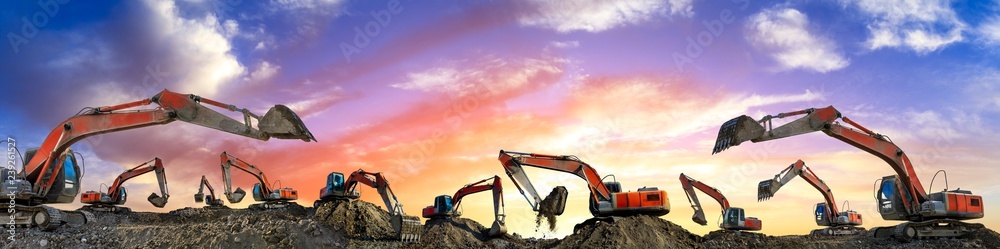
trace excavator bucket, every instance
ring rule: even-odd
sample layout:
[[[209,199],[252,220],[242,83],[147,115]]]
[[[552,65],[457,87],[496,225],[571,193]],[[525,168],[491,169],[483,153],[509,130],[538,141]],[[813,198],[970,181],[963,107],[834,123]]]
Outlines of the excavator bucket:
[[[701,225],[707,225],[707,220],[705,216],[704,212],[699,210],[693,214],[692,219],[695,222]]]
[[[558,186],[553,188],[549,195],[539,203],[538,212],[548,215],[549,214],[557,216],[562,215],[564,212],[568,196],[568,190],[563,186]]]
[[[758,191],[757,195],[758,201],[761,201],[769,199],[773,197],[777,189],[773,189],[779,184],[773,179],[761,181],[758,185]]]
[[[241,202],[244,197],[246,196],[246,192],[240,188],[238,187],[234,192],[226,194],[226,196],[229,200],[230,203],[237,203]]]
[[[395,215],[390,217],[392,227],[398,234],[401,241],[406,242],[414,242],[419,241],[420,237],[422,233],[422,225],[420,219],[415,216],[411,216]]]
[[[204,201],[204,194],[202,193],[196,193],[194,196],[195,202],[199,203]]]
[[[316,140],[296,113],[286,106],[282,105],[275,105],[261,118],[258,124],[258,128],[263,132],[267,134],[271,137],[282,139],[300,139],[307,142]]]
[[[152,193],[147,199],[151,204],[158,208],[163,208],[167,202],[168,201],[168,197],[167,196],[161,197],[155,193]]]
[[[729,120],[722,125],[718,134],[717,140],[713,149],[713,154],[715,154],[725,150],[732,146],[736,146],[744,142],[763,136],[765,132],[765,128],[749,116],[743,115],[742,116]]]
[[[488,233],[489,238],[490,237],[497,237],[506,234],[507,230],[504,224],[498,220],[494,221]]]

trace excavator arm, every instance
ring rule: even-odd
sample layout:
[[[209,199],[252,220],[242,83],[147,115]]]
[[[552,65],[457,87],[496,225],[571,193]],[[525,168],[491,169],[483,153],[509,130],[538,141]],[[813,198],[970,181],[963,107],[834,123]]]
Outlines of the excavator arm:
[[[390,215],[390,224],[401,240],[406,241],[419,241],[420,231],[422,226],[418,217],[407,215],[403,209],[402,204],[400,203],[390,187],[387,179],[380,173],[367,172],[360,169],[351,174],[347,179],[345,183],[345,192],[355,192],[356,186],[360,183],[376,189],[380,195]]]
[[[465,196],[485,191],[492,190],[493,195],[494,211],[497,220],[502,222],[505,216],[503,212],[504,204],[503,202],[501,181],[499,176],[494,176],[465,186],[457,191],[452,197],[454,204],[454,209],[458,209],[461,203],[461,201]]]
[[[27,180],[32,183],[32,191],[36,197],[45,198],[61,172],[58,160],[76,141],[92,136],[107,133],[169,123],[178,120],[234,134],[265,141],[270,138],[289,139],[300,139],[304,141],[315,141],[315,139],[295,113],[283,105],[275,105],[263,116],[259,116],[245,109],[190,94],[181,94],[164,90],[151,98],[118,105],[84,109],[78,114],[64,121],[50,132],[35,153],[26,158],[24,170]],[[244,117],[243,123],[206,107],[202,103],[242,113]],[[156,109],[142,110],[126,110],[137,107],[146,106],[154,103],[158,105]],[[258,120],[257,129],[251,123],[251,118]]]
[[[759,182],[758,188],[758,201],[766,200],[771,198],[782,187],[797,176],[802,178],[822,194],[826,202],[826,205],[830,212],[827,212],[828,220],[835,221],[837,216],[840,212],[837,207],[835,199],[831,189],[809,169],[801,159],[794,163],[783,170],[772,179]]]
[[[679,179],[687,197],[695,212],[691,219],[695,222],[702,225],[707,225],[707,221],[703,210],[694,190],[696,188],[716,200],[721,206],[723,211],[730,208],[730,205],[728,201],[720,191],[703,183],[681,173]]]
[[[528,166],[574,174],[583,179],[587,182],[593,198],[603,201],[610,201],[612,192],[608,188],[602,181],[602,179],[595,169],[578,158],[571,155],[561,155],[563,156],[506,151],[501,150],[498,159],[502,164],[507,174],[512,180],[519,191],[526,199],[534,211],[539,211],[540,205],[542,199],[529,179],[524,171],[523,166]]]

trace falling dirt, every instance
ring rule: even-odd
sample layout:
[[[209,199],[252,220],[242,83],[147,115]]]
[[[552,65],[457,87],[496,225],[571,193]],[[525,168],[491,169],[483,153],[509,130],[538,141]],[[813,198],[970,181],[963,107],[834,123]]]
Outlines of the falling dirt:
[[[557,186],[547,195],[539,205],[539,209],[536,218],[536,229],[541,226],[542,219],[544,217],[548,225],[549,231],[555,231],[556,227],[557,217],[562,212],[568,195],[568,192],[564,186]]]

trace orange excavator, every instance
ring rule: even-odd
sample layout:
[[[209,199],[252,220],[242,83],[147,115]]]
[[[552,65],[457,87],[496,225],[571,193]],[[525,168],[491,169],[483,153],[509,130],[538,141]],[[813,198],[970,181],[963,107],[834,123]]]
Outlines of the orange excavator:
[[[813,230],[810,234],[813,236],[832,235],[856,235],[865,232],[865,228],[857,227],[863,223],[861,214],[853,210],[839,211],[831,189],[808,168],[802,160],[799,160],[783,170],[772,179],[761,181],[758,186],[758,201],[770,199],[779,189],[797,176],[799,176],[823,194],[825,202],[817,203],[814,207],[816,224],[819,226],[825,226],[827,228]]]
[[[466,185],[460,189],[452,196],[442,195],[435,197],[433,205],[425,207],[422,211],[422,217],[432,219],[445,219],[462,216],[459,206],[464,197],[471,194],[492,190],[494,203],[495,220],[487,234],[490,237],[496,237],[506,233],[505,222],[505,214],[501,180],[500,176],[496,176]]]
[[[885,176],[875,182],[874,196],[879,206],[879,212],[883,219],[905,221],[895,226],[872,228],[868,235],[879,238],[891,237],[903,242],[926,238],[959,237],[967,235],[984,227],[978,223],[967,223],[962,220],[983,218],[984,212],[982,197],[967,190],[945,190],[928,194],[924,189],[907,154],[886,136],[872,131],[845,117],[833,106],[822,108],[814,108],[775,115],[768,115],[759,120],[744,115],[725,122],[720,129],[718,137],[713,150],[714,154],[747,141],[762,142],[819,131],[882,159],[895,171],[895,175]],[[774,128],[771,121],[776,118],[784,118],[802,115],[805,116]],[[838,120],[842,121],[848,125],[841,124]]]
[[[501,150],[498,159],[502,164],[507,174],[521,193],[536,212],[544,208],[543,201],[528,178],[522,166],[528,166],[574,174],[587,181],[591,193],[589,209],[594,217],[627,216],[641,214],[645,215],[662,216],[670,212],[670,206],[667,194],[664,190],[659,190],[655,187],[643,187],[634,192],[621,192],[621,184],[615,180],[613,174],[601,178],[595,169],[575,156],[569,155],[551,155],[506,151]],[[564,210],[566,200],[564,196],[556,201],[554,215],[561,215]],[[608,177],[612,177],[612,181],[603,181]]]
[[[13,194],[0,196],[0,203],[14,203],[15,212],[0,216],[0,223],[24,226],[36,226],[46,230],[52,230],[67,222],[80,223],[92,220],[93,215],[85,211],[62,211],[43,204],[72,203],[80,191],[80,183],[82,176],[82,163],[70,148],[74,143],[90,136],[182,121],[246,137],[266,141],[270,138],[287,139],[300,139],[304,141],[315,141],[313,136],[294,112],[282,105],[273,106],[264,116],[259,116],[245,109],[190,94],[181,94],[165,90],[150,98],[117,105],[83,109],[77,114],[62,122],[47,135],[40,147],[27,150],[23,158],[24,165],[20,172],[0,171],[0,178],[6,179],[0,185],[4,189]],[[202,103],[243,114],[243,123],[206,107]],[[153,109],[135,110],[133,108],[155,104],[159,106]],[[258,120],[256,129],[251,123],[251,119]]]
[[[231,168],[235,167],[240,170],[252,175],[259,181],[252,186],[252,194],[255,201],[264,203],[256,203],[250,205],[250,209],[269,209],[284,208],[298,205],[291,201],[297,200],[298,196],[297,191],[291,188],[287,188],[275,187],[271,185],[263,171],[257,167],[238,158],[224,151],[220,156],[224,182],[225,194],[230,203],[240,203],[247,193],[242,188],[238,187],[232,192]]]
[[[164,168],[161,159],[155,158],[140,165],[125,171],[119,175],[108,189],[107,193],[96,191],[87,191],[81,195],[81,202],[89,205],[82,208],[86,210],[113,212],[130,212],[130,208],[117,206],[125,204],[127,200],[127,191],[123,186],[124,182],[135,177],[151,172],[155,172],[162,196],[152,193],[147,199],[151,204],[158,208],[163,208],[167,202],[169,196]]]
[[[390,224],[398,236],[402,241],[409,242],[419,241],[422,227],[420,219],[415,216],[410,216],[406,214],[397,198],[390,187],[387,179],[380,173],[367,172],[361,169],[359,169],[346,178],[343,173],[337,172],[333,172],[328,175],[326,187],[320,189],[320,199],[314,202],[314,207],[319,207],[324,203],[336,201],[353,201],[360,198],[360,193],[357,189],[357,185],[360,183],[376,189],[383,200],[390,217]]]
[[[736,207],[731,207],[727,199],[718,189],[714,188],[681,173],[679,178],[686,195],[694,210],[693,221],[704,226],[707,222],[704,212],[694,190],[697,189],[708,195],[717,201],[722,206],[722,221],[718,226],[724,230],[745,231],[758,231],[762,229],[762,221],[754,217],[745,217],[744,209]]]
[[[199,203],[203,202],[207,204],[204,208],[213,209],[225,209],[229,208],[223,204],[223,200],[218,198],[215,194],[214,189],[210,184],[207,179],[205,175],[202,175],[201,181],[198,192],[194,196],[195,202]],[[203,191],[206,187],[209,191],[209,195],[204,195]]]

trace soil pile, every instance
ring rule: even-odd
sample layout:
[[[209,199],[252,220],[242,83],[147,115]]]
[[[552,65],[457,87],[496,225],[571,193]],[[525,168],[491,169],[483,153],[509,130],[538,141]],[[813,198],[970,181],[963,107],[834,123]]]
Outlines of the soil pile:
[[[484,226],[477,222],[469,219],[461,218],[457,218],[428,220],[423,229],[422,235],[419,243],[408,244],[405,248],[535,248],[517,236],[503,235],[496,238],[491,238],[487,236],[489,228]]]
[[[700,248],[701,237],[692,233],[681,227],[666,220],[651,216],[639,215],[640,216],[596,218],[589,219],[575,228],[573,234],[566,237],[558,244],[557,248]]]
[[[360,201],[335,201],[325,203],[316,209],[314,219],[325,224],[336,231],[341,232],[346,236],[353,239],[370,240],[398,240],[397,236],[390,223],[388,211],[385,210],[371,203]]]

